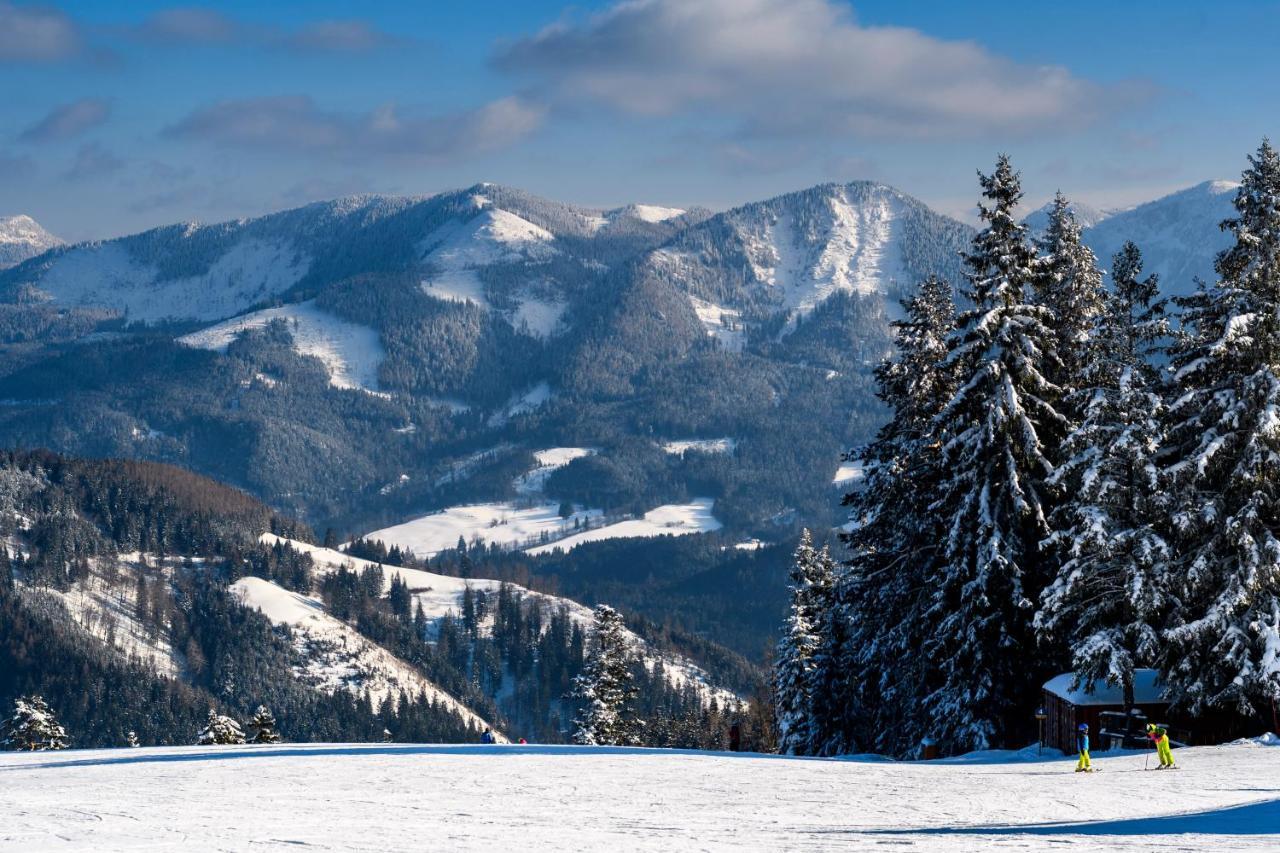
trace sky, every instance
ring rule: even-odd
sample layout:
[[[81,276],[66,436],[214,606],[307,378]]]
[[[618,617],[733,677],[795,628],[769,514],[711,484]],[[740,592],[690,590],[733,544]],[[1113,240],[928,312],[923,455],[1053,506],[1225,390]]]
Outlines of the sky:
[[[105,238],[174,222],[251,216],[353,193],[426,194],[492,180],[567,202],[611,208],[629,202],[720,209],[829,181],[878,180],[892,185],[951,215],[971,220],[979,171],[1007,151],[1023,174],[1029,208],[1057,191],[1102,208],[1132,205],[1205,180],[1237,177],[1259,140],[1280,125],[1280,2],[1095,2],[915,2],[820,0],[551,0],[226,2],[195,6],[143,0],[0,4],[0,216],[27,213],[66,240]]]

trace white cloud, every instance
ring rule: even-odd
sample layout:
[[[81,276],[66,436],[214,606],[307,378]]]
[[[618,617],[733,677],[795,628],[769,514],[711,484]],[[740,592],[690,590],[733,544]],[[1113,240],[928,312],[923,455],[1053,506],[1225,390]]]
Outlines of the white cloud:
[[[534,79],[541,95],[559,104],[600,103],[639,116],[708,115],[736,121],[740,133],[759,136],[821,134],[886,139],[1000,135],[1086,125],[1132,92],[1079,79],[1063,67],[1026,65],[1009,60],[973,42],[942,40],[909,28],[862,26],[844,4],[827,0],[627,0],[583,20],[558,23],[502,47],[494,59],[498,68]]]
[[[445,159],[507,147],[533,132],[542,123],[543,109],[515,97],[504,98],[475,109],[441,115],[405,113],[390,105],[367,113],[353,114],[324,111],[309,96],[295,95],[225,101],[193,112],[165,132],[172,137],[205,141],[219,145],[278,151],[291,154],[310,153],[351,159],[382,156],[419,160]]]

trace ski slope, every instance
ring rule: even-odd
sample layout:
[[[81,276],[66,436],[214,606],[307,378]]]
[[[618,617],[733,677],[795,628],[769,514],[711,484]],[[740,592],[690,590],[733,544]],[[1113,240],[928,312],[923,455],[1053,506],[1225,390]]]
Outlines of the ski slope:
[[[802,759],[755,755],[610,748],[522,746],[306,745],[153,748],[0,755],[0,851],[218,850],[223,851],[345,850],[384,853],[413,850],[708,851],[782,850],[1041,851],[1273,851],[1280,848],[1280,748],[1244,743],[1178,751],[1185,770],[1144,773],[1141,753],[1099,759],[1100,774],[1076,775],[1067,759],[1035,761],[1015,752],[929,763]]]

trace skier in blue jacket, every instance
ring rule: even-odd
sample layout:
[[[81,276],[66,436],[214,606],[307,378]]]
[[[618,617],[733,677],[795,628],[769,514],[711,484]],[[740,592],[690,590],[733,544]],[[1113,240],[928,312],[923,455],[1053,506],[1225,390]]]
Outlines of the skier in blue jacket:
[[[496,743],[496,738],[490,729],[486,728],[481,739],[482,744],[491,745]]]
[[[1077,745],[1079,756],[1076,772],[1091,772],[1092,770],[1089,752],[1089,746],[1088,725],[1083,723],[1078,726],[1077,737]]]

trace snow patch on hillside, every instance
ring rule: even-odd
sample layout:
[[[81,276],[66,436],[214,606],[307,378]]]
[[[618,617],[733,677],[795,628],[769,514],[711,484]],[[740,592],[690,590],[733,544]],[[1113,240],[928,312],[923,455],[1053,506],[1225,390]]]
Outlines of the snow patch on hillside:
[[[229,589],[244,604],[260,611],[275,624],[290,626],[295,648],[303,663],[294,669],[299,679],[322,691],[346,690],[357,695],[368,692],[375,708],[387,697],[396,697],[403,691],[412,696],[422,694],[455,712],[472,725],[482,728],[490,725],[452,696],[428,680],[415,668],[364,637],[352,627],[328,614],[320,600],[292,592],[264,579],[250,576],[234,582]]]
[[[526,330],[535,337],[548,338],[560,331],[563,318],[568,306],[567,302],[560,299],[535,296],[527,293],[519,296],[517,300],[517,306],[510,319],[513,326],[518,330]]]
[[[648,512],[640,519],[632,519],[582,532],[555,542],[527,549],[527,553],[534,556],[551,553],[558,550],[566,552],[584,544],[618,538],[647,538],[666,535],[677,536],[718,531],[723,526],[713,515],[714,500],[709,498],[698,498],[687,504],[676,504],[660,506]]]
[[[384,594],[389,592],[392,581],[397,578],[406,584],[413,599],[415,610],[420,607],[428,623],[434,623],[450,615],[456,617],[461,613],[463,596],[468,587],[474,591],[497,592],[501,586],[501,581],[486,579],[463,579],[420,570],[383,565]],[[661,660],[666,680],[679,687],[691,685],[708,703],[713,697],[722,707],[738,699],[732,692],[714,685],[705,671],[682,656],[656,653],[639,636],[628,630],[626,635],[631,646],[650,670]],[[342,552],[310,545],[265,533],[260,540],[267,545],[284,544],[311,557],[318,573],[329,573],[343,568],[359,572],[378,564],[352,557]],[[592,610],[574,601],[513,586],[523,594],[564,608],[572,619],[588,630],[593,623]],[[285,603],[294,614],[301,614],[311,598],[299,603]],[[491,613],[482,628],[489,631],[493,617]]]
[[[861,203],[852,203],[845,187],[827,196],[827,217],[821,232],[801,228],[793,214],[783,213],[760,234],[746,236],[756,278],[777,292],[783,307],[804,316],[835,292],[844,291],[866,294],[884,292],[889,285],[907,278],[894,224],[903,211],[901,199],[891,189],[883,188]]]
[[[438,229],[418,245],[427,274],[421,284],[423,292],[442,301],[474,305],[484,310],[492,310],[478,271],[493,264],[544,261],[559,252],[551,244],[555,238],[551,232],[508,211],[490,206],[487,199],[478,196],[474,199],[482,212],[466,222],[454,220]],[[517,329],[525,328],[534,336],[549,337],[559,329],[567,303],[545,292],[546,288],[526,284],[515,287],[510,295],[516,307],[504,316]]]
[[[277,319],[285,321],[298,353],[318,358],[329,372],[330,384],[336,387],[376,390],[378,369],[386,355],[377,332],[370,328],[346,321],[316,307],[313,300],[301,303],[257,311],[181,337],[177,341],[186,346],[224,352],[237,335],[248,329],[260,329]]]
[[[66,306],[100,306],[121,312],[128,320],[152,322],[171,319],[218,320],[238,314],[253,305],[278,296],[293,287],[308,271],[311,261],[288,243],[245,238],[216,260],[203,275],[161,281],[155,268],[137,262],[119,242],[78,245],[57,256],[37,285],[56,303]]]
[[[521,495],[541,494],[544,490],[547,479],[556,471],[577,459],[593,455],[598,452],[596,448],[566,447],[556,447],[537,451],[533,454],[537,462],[537,467],[516,479],[515,484],[516,491]]]
[[[44,595],[60,601],[72,618],[89,634],[128,657],[142,662],[164,676],[179,678],[185,668],[185,659],[171,644],[167,629],[152,629],[138,619],[137,579],[142,570],[142,554],[123,554],[116,558],[94,558],[90,560],[90,575],[65,591],[43,587],[30,589],[32,595]],[[149,574],[152,583],[166,583],[167,572],[154,569],[165,562],[153,555],[146,558],[147,564],[153,568]],[[170,558],[170,562],[180,562],[179,558]]]
[[[745,328],[741,319],[741,312],[689,295],[690,302],[699,320],[702,324],[708,336],[718,341],[727,351],[738,353],[743,351],[745,343]]]
[[[546,503],[525,507],[509,502],[494,502],[451,507],[404,523],[371,532],[365,537],[411,549],[418,557],[429,557],[456,547],[460,538],[470,545],[494,545],[509,549],[522,548],[563,537],[573,532],[575,525],[589,524],[604,517],[600,509],[578,509],[566,519],[559,515],[559,503]]]
[[[832,480],[832,484],[845,484],[860,480],[865,476],[865,469],[863,463],[859,461],[846,461],[839,466]]]
[[[554,393],[547,382],[539,382],[526,392],[514,396],[503,409],[493,414],[488,421],[488,426],[493,427],[501,426],[510,418],[537,410],[554,398]]]
[[[689,439],[663,442],[662,447],[665,452],[675,455],[682,455],[691,450],[707,453],[733,453],[737,445],[737,440],[729,437],[721,438],[699,439]]]

